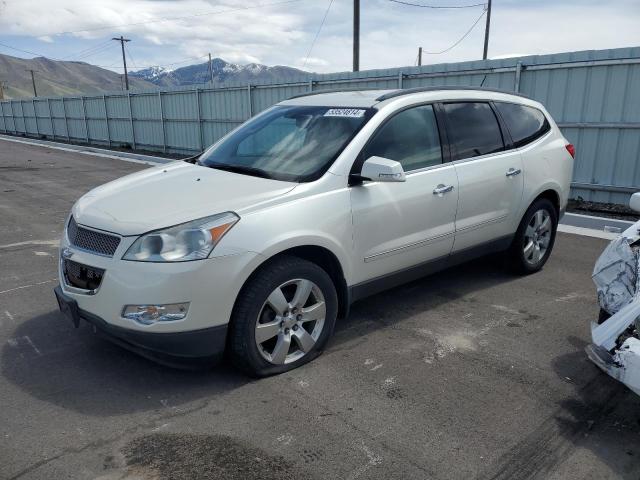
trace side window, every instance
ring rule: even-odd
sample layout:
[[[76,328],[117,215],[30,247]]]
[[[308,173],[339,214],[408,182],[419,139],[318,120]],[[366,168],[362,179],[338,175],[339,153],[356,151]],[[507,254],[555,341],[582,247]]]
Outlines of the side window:
[[[506,123],[516,148],[527,144],[540,137],[550,130],[549,122],[541,111],[535,108],[523,105],[503,102],[495,102],[495,106],[500,113]]]
[[[501,132],[496,116],[488,103],[463,102],[465,103],[447,103],[443,105],[447,116],[449,140],[453,148],[454,160],[476,157],[504,150],[504,144]]]
[[[398,113],[390,119],[376,132],[364,151],[364,159],[374,156],[379,156],[400,162],[405,171],[410,171],[442,163],[442,154],[437,123],[432,105],[424,105],[407,109]]]

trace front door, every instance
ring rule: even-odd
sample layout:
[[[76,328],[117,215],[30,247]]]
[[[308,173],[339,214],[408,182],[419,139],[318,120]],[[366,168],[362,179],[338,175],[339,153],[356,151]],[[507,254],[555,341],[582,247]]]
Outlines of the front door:
[[[354,246],[356,258],[355,283],[362,283],[436,259],[447,257],[451,251],[454,237],[458,190],[458,183],[454,164],[444,164],[438,127],[432,105],[421,105],[402,110],[384,123],[371,139],[362,153],[362,159],[378,156],[401,162],[406,174],[406,181],[397,183],[369,182],[351,187],[351,198],[354,233]]]

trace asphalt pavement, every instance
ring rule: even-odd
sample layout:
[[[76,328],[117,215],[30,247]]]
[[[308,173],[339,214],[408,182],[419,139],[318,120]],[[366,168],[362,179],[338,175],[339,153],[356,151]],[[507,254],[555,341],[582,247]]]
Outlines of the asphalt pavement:
[[[58,312],[52,289],[56,285],[57,241],[73,201],[93,187],[148,166],[113,159],[0,140],[0,478],[7,479],[288,479],[586,479],[640,478],[640,398],[596,369],[582,351],[589,340],[589,324],[599,313],[590,276],[595,259],[608,242],[603,239],[559,233],[554,253],[542,272],[526,277],[511,276],[493,256],[409,284],[356,303],[349,318],[340,322],[326,352],[313,362],[293,372],[261,380],[250,380],[225,363],[209,371],[187,372],[162,367],[100,339],[86,324],[77,330]]]

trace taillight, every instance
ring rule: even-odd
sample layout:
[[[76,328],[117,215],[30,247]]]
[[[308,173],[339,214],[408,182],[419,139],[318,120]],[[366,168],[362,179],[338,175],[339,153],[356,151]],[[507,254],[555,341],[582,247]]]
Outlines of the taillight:
[[[575,158],[575,148],[573,144],[567,144],[565,147],[568,152],[572,157],[573,158]]]

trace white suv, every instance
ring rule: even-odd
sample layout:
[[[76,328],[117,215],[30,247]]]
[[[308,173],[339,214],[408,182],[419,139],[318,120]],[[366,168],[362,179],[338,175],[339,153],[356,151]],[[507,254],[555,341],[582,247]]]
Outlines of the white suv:
[[[61,242],[59,284],[55,291],[61,309],[78,325],[83,318],[117,343],[165,363],[219,358],[226,350],[236,365],[259,377],[292,369],[316,357],[327,344],[337,318],[347,315],[351,303],[368,295],[486,253],[506,250],[513,267],[526,274],[541,269],[551,253],[558,221],[569,196],[574,151],[541,104],[522,96],[490,90],[458,87],[384,91],[325,92],[299,96],[280,103],[246,122],[189,163],[180,161],[132,174],[90,191],[74,204]]]

